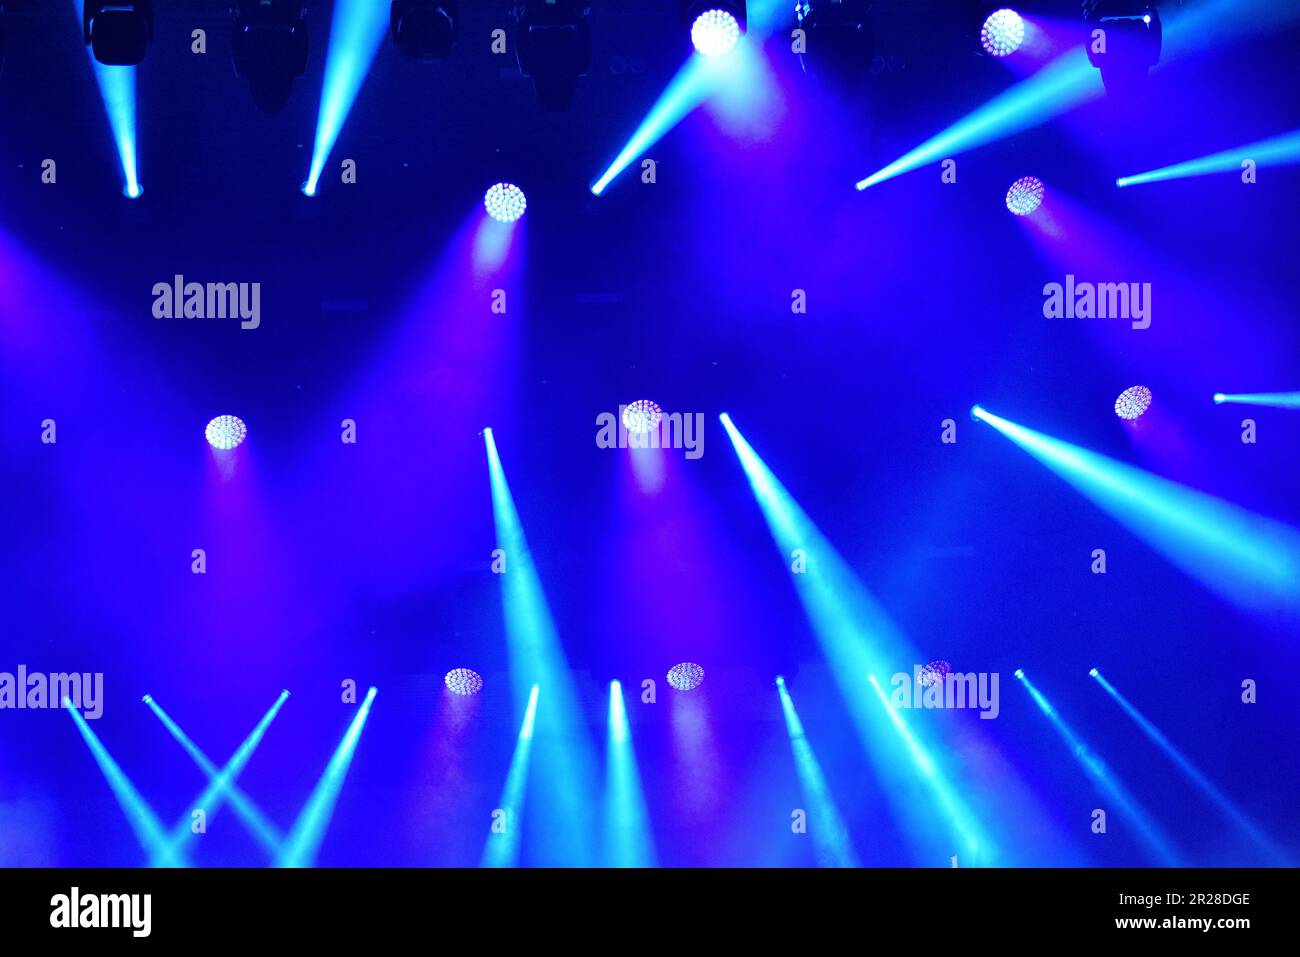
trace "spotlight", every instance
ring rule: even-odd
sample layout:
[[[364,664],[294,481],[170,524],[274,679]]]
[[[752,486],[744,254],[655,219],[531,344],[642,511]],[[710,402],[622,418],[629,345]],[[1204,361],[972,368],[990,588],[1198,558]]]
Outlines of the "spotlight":
[[[1097,677],[1099,673],[1095,667],[1088,672],[1089,676],[1093,677]]]
[[[478,693],[483,687],[484,683],[482,677],[475,671],[465,668],[457,668],[450,671],[445,675],[444,682],[446,686],[452,693],[462,696],[471,696]]]
[[[1016,669],[1014,672],[1014,676],[1018,679],[1023,679],[1024,673],[1022,669]]]
[[[983,22],[980,33],[980,41],[983,48],[989,55],[1000,58],[1007,56],[1019,49],[1025,37],[1025,23],[1017,12],[1009,8],[1001,8],[990,13]]]
[[[587,74],[591,60],[591,38],[588,17],[590,9],[588,0],[521,0],[515,6],[516,26],[516,53],[521,72],[532,79],[542,109],[551,112],[565,111],[571,105],[576,92],[578,77]]]
[[[651,400],[641,399],[634,402],[624,408],[622,414],[622,424],[628,432],[636,434],[646,434],[652,432],[659,425],[662,415],[661,407]]]
[[[1222,393],[1216,393],[1213,397],[1213,401],[1217,404],[1223,404],[1226,400],[1226,395]]]
[[[1014,214],[1020,216],[1027,216],[1037,210],[1042,203],[1045,193],[1044,184],[1034,176],[1025,176],[1015,181],[1009,189],[1006,195],[1006,207]]]
[[[971,407],[970,414],[971,421],[981,421],[981,415],[984,411],[981,405],[977,404]]]
[[[391,31],[394,43],[406,59],[423,62],[444,59],[449,55],[458,36],[460,19],[458,6],[455,0],[394,0],[391,6]]]
[[[1137,385],[1124,390],[1116,399],[1114,407],[1116,415],[1125,420],[1136,421],[1150,406],[1153,398],[1151,390],[1145,386]]]
[[[1162,43],[1162,28],[1158,12],[1152,3],[1135,0],[1084,0],[1084,22],[1090,28],[1086,40],[1089,60],[1094,67],[1100,70],[1104,86],[1109,93],[1124,92],[1142,85],[1149,69],[1159,62]]]
[[[141,699],[142,703],[148,704],[152,703],[153,699],[151,694],[145,694]]]
[[[945,660],[935,660],[926,665],[921,672],[921,684],[926,687],[937,684],[942,685],[946,677],[952,670],[951,664]]]
[[[484,198],[484,205],[487,212],[492,218],[502,223],[512,223],[521,218],[526,210],[526,198],[522,189],[511,183],[500,182],[490,187],[486,192]]]
[[[830,77],[840,83],[853,84],[864,79],[870,72],[873,50],[873,37],[868,20],[869,0],[798,0],[795,9],[798,26],[804,33],[807,52],[799,54],[803,72]]]
[[[689,26],[692,44],[699,54],[710,57],[723,56],[733,52],[746,28],[747,12],[745,0],[682,0],[683,21]]]
[[[241,444],[245,439],[247,432],[244,422],[236,416],[230,415],[220,415],[211,420],[205,428],[205,437],[212,447],[219,450],[232,450]]]
[[[85,43],[90,44],[95,60],[104,65],[136,65],[142,61],[152,38],[153,18],[153,0],[83,0],[83,33]]]
[[[141,197],[143,193],[143,188],[138,182],[126,184],[123,188],[123,195],[130,199],[137,199]]]
[[[255,103],[263,112],[274,113],[283,109],[291,93],[294,79],[304,74],[308,56],[308,39],[305,15],[305,0],[239,0],[232,11],[233,18],[231,55],[236,75],[247,80]]]
[[[701,685],[705,676],[704,669],[698,664],[691,662],[682,662],[672,667],[667,674],[667,682],[675,689],[685,692],[693,690]]]

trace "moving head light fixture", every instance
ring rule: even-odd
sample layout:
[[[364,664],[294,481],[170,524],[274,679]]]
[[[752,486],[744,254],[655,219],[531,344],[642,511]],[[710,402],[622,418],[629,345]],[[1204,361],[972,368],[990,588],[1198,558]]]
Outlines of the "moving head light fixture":
[[[85,43],[90,45],[95,60],[104,65],[137,65],[142,61],[152,38],[153,26],[153,0],[83,0],[83,34]]]
[[[854,84],[869,76],[873,54],[873,37],[868,17],[871,0],[800,0],[794,5],[797,25],[803,32],[804,50],[799,54],[802,71],[815,76],[822,75],[838,82]]]
[[[460,17],[458,5],[454,0],[394,0],[390,10],[391,33],[395,45],[406,59],[421,62],[445,59],[450,53],[459,35]]]
[[[568,109],[575,95],[579,76],[585,75],[589,68],[592,56],[588,0],[522,0],[515,5],[517,59],[521,73],[532,79],[541,106],[545,111],[558,112]]]
[[[732,52],[745,32],[747,24],[747,0],[679,0],[682,22],[697,53],[711,57],[727,55]]]
[[[294,79],[305,74],[309,44],[305,17],[306,7],[305,0],[238,0],[233,8],[232,59],[236,75],[248,81],[255,103],[263,112],[274,113],[283,109],[291,93]]]
[[[1088,57],[1093,66],[1100,70],[1103,83],[1108,93],[1124,93],[1139,87],[1144,83],[1148,70],[1159,62],[1162,43],[1162,28],[1158,10],[1153,3],[1136,0],[1084,0],[1084,21],[1088,28],[1087,45]]]

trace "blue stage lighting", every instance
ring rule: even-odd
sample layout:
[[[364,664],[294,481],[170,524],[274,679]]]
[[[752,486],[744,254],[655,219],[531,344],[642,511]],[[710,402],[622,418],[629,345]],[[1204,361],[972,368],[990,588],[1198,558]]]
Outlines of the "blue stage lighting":
[[[804,798],[808,805],[808,832],[813,839],[816,861],[822,867],[857,867],[859,863],[848,831],[797,713],[783,677],[777,676],[776,683],[790,741],[796,768]]]
[[[496,821],[484,847],[480,865],[484,867],[513,867],[518,864],[523,811],[539,693],[539,685],[533,685],[529,692],[517,741],[497,808],[505,815],[498,825]]]
[[[1228,172],[1240,174],[1248,161],[1259,167],[1293,165],[1300,161],[1300,129],[1274,137],[1210,155],[1145,172],[1121,177],[1116,180],[1116,186],[1121,187]]]
[[[1151,390],[1145,386],[1137,385],[1124,390],[1117,398],[1114,405],[1115,414],[1122,419],[1132,421],[1138,419],[1150,408],[1153,396]]]
[[[621,682],[615,680],[610,683],[604,812],[605,864],[612,867],[641,867],[654,866],[656,857],[640,778],[632,742]]]
[[[1002,8],[993,12],[984,20],[981,30],[981,43],[985,51],[994,57],[1004,57],[1018,50],[1024,40],[1025,32],[1025,23],[1017,12],[1009,8]]]
[[[714,8],[703,11],[696,16],[691,27],[691,40],[696,51],[705,56],[721,56],[731,53],[740,41],[741,27],[735,16],[730,11]]]
[[[690,691],[700,686],[704,680],[705,674],[704,669],[698,664],[691,662],[682,662],[670,668],[667,674],[667,682],[678,691]]]
[[[246,426],[241,419],[232,415],[221,415],[212,419],[205,428],[205,437],[212,447],[219,450],[231,450],[239,446],[244,441],[247,434]]]
[[[184,859],[172,850],[162,824],[83,717],[66,696],[61,704],[69,712],[129,822],[141,846],[157,866],[184,866]]]
[[[1060,716],[1020,669],[1015,674],[1065,743],[1082,768],[1120,812],[1124,826],[1131,824],[1135,835],[1163,866],[1180,867],[1178,856],[1168,839],[1147,812],[1119,781],[1101,759],[1095,755]]]
[[[302,190],[305,195],[314,196],[330,153],[333,149],[379,46],[390,25],[390,10],[377,0],[335,0],[309,174]]]
[[[515,222],[523,216],[527,205],[524,191],[514,184],[501,182],[493,185],[485,192],[484,205],[487,212],[494,220],[503,223]]]
[[[1300,409],[1300,391],[1295,392],[1285,392],[1238,394],[1230,394],[1218,393],[1214,394],[1214,403],[1219,404],[1227,403],[1253,405],[1267,407],[1293,409]]]
[[[622,414],[622,425],[629,433],[638,434],[647,434],[653,431],[658,427],[662,417],[662,409],[656,402],[645,399],[635,401],[624,407]]]
[[[450,671],[445,675],[444,682],[446,686],[452,693],[462,696],[471,696],[478,693],[483,687],[484,683],[482,677],[475,671],[465,668],[457,668]]]
[[[1012,184],[1006,195],[1006,207],[1015,215],[1022,216],[1029,215],[1038,209],[1042,203],[1045,193],[1044,184],[1034,176],[1026,176],[1018,179]]]
[[[90,61],[103,101],[123,173],[123,194],[130,199],[138,198],[144,193],[138,178],[136,134],[136,67],[127,65],[106,65],[96,59],[92,47]],[[83,0],[72,0],[80,18],[84,16]]]
[[[981,408],[976,416],[1012,440],[1179,567],[1234,604],[1270,612],[1285,611],[1293,615],[1300,610],[1300,531],[1119,461],[1013,423]]]
[[[1119,692],[1094,668],[1089,673],[1139,727],[1147,737],[1163,751],[1183,773],[1208,798],[1247,836],[1276,863],[1284,863],[1275,845],[1246,815],[1236,804],[1191,763],[1189,759],[1170,742],[1168,738]]]
[[[284,842],[277,866],[294,868],[314,866],[315,860],[336,804],[378,689],[371,686],[330,761]]]

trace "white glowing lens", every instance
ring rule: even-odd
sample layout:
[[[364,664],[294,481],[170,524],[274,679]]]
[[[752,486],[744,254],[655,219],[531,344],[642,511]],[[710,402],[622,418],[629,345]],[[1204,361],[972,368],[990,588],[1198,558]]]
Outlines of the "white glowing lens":
[[[507,183],[496,183],[488,189],[484,197],[484,205],[487,212],[493,219],[503,223],[514,222],[523,216],[527,205],[523,190],[513,184]]]
[[[1015,215],[1024,216],[1033,213],[1042,204],[1045,194],[1044,184],[1034,176],[1026,176],[1015,181],[1007,192],[1006,199],[1007,208]]]
[[[1016,51],[1022,44],[1025,33],[1025,24],[1019,14],[1007,7],[992,12],[985,20],[981,30],[981,43],[986,52],[995,57],[1004,57]]]
[[[230,450],[235,448],[243,442],[247,434],[247,430],[243,421],[234,415],[222,415],[210,420],[205,429],[205,437],[212,447],[219,450]]]
[[[713,8],[705,11],[696,17],[691,29],[691,39],[696,51],[705,56],[714,57],[729,54],[734,50],[740,40],[740,29],[738,21],[729,11]]]

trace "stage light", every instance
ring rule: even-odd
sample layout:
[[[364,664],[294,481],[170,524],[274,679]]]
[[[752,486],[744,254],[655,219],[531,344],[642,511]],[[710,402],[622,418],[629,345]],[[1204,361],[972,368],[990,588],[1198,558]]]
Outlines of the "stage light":
[[[586,74],[590,66],[592,52],[588,0],[523,0],[517,7],[516,36],[516,52],[520,71],[533,81],[541,109],[551,112],[568,110],[575,96],[579,77]]]
[[[1300,392],[1290,392],[1234,394],[1215,393],[1214,400],[1216,404],[1231,403],[1290,409],[1300,409]]]
[[[1145,80],[1149,69],[1159,62],[1162,43],[1162,29],[1158,12],[1152,4],[1137,0],[1084,0],[1084,20],[1089,32],[1085,40],[1090,63],[1100,71],[1103,84],[1109,93],[1123,93],[1141,85]]]
[[[184,866],[184,859],[172,851],[162,824],[81,714],[66,696],[61,703],[70,714],[141,845],[151,860],[161,866]]]
[[[137,165],[136,120],[136,71],[133,66],[105,65],[97,59],[91,47],[88,54],[105,109],[123,173],[123,195],[130,199],[139,198],[143,192],[139,179]],[[74,0],[74,7],[84,19],[84,13],[89,7],[83,6],[82,0]]]
[[[1121,188],[1135,185],[1228,172],[1241,174],[1244,164],[1249,163],[1256,167],[1295,165],[1300,162],[1300,129],[1261,141],[1142,173],[1121,177],[1116,180],[1116,185]]]
[[[1019,679],[1024,677],[1024,673],[1022,669],[1016,669],[1013,676]]]
[[[536,715],[540,687],[534,683],[529,692],[517,740],[498,805],[504,816],[502,829],[495,828],[489,833],[480,862],[481,867],[515,867],[519,861],[521,829]]]
[[[389,24],[380,0],[334,0],[317,122],[308,176],[302,190],[305,196],[315,196],[328,158],[335,145]]]
[[[996,57],[1004,57],[1018,50],[1024,40],[1025,32],[1025,23],[1017,12],[1009,8],[1001,8],[990,13],[984,21],[981,29],[980,38],[983,49],[989,54]]]
[[[778,675],[776,683],[798,777],[809,812],[808,832],[812,837],[817,864],[824,867],[855,867],[859,865],[848,831],[797,713],[783,677]]]
[[[1300,608],[1300,533],[1294,528],[1135,467],[1024,427],[980,408],[978,417],[1006,436],[1173,563],[1234,605],[1271,613],[1295,614]]]
[[[209,821],[215,816],[223,800],[228,801],[236,814],[262,846],[273,854],[279,851],[281,838],[276,828],[235,783],[262,737],[288,696],[288,692],[284,691],[224,768],[218,768],[162,708],[150,697],[146,703],[154,714],[210,781],[210,785],[192,806],[204,810]],[[189,820],[187,816],[177,827],[169,844],[169,851],[178,851],[187,839]]]
[[[1034,176],[1025,176],[1015,181],[1009,189],[1006,195],[1006,205],[1009,211],[1018,216],[1025,216],[1031,214],[1041,206],[1045,193],[1044,184]]]
[[[444,682],[446,686],[452,693],[462,696],[470,696],[476,694],[483,688],[484,684],[482,677],[475,671],[465,668],[457,668],[450,671],[445,675]]]
[[[806,52],[799,53],[801,68],[807,73],[817,76],[826,76],[837,82],[851,86],[865,79],[870,73],[874,44],[868,16],[870,0],[798,0],[795,6],[797,24],[804,34]]]
[[[426,62],[447,58],[458,37],[460,18],[458,4],[453,0],[393,0],[390,11],[391,33],[395,44],[407,60]]]
[[[489,187],[484,196],[484,205],[487,212],[494,220],[503,223],[515,222],[523,216],[527,205],[524,191],[514,184],[501,182]]]
[[[1132,824],[1133,832],[1164,866],[1177,867],[1180,863],[1172,845],[1148,813],[1127,790],[1099,757],[1093,754],[1089,748],[1057,713],[1044,696],[1025,675],[1022,670],[1017,670],[1015,675],[1050,722],[1080,765],[1103,793],[1116,805],[1126,824]]]
[[[292,868],[313,866],[348,771],[378,689],[371,686],[336,750],[285,841],[276,866]]]
[[[604,806],[604,852],[606,867],[653,867],[656,858],[644,796],[631,736],[621,683],[614,679],[609,688],[608,728]]]
[[[951,664],[944,660],[935,660],[926,665],[921,672],[921,684],[926,687],[936,684],[943,684],[945,678],[952,670]]]
[[[1125,389],[1117,398],[1114,405],[1116,415],[1125,420],[1132,421],[1136,420],[1148,410],[1152,403],[1152,391],[1145,386],[1137,385]]]
[[[667,682],[676,690],[685,692],[693,690],[701,685],[705,677],[704,669],[698,664],[691,662],[683,662],[671,667],[667,674]]]
[[[1116,689],[1094,668],[1089,673],[1139,727],[1147,737],[1163,751],[1183,773],[1208,798],[1262,850],[1274,859],[1274,863],[1284,864],[1275,845],[1246,815],[1232,800],[1213,783],[1148,719]]]
[[[220,415],[211,420],[205,428],[205,436],[210,445],[217,450],[231,450],[239,446],[246,438],[247,430],[243,421],[234,415]]]
[[[305,0],[240,0],[232,9],[232,32],[231,53],[235,74],[248,81],[255,104],[263,111],[269,113],[279,112],[287,103],[295,79],[305,73],[309,49]]]
[[[153,27],[153,0],[83,0],[83,31],[85,44],[90,45],[95,60],[104,65],[129,66],[138,64],[143,60],[152,37]]]
[[[661,407],[651,400],[642,399],[635,401],[624,408],[622,414],[622,424],[627,431],[634,434],[647,434],[655,430],[661,421],[662,413]]]
[[[741,22],[731,10],[712,6],[695,13],[691,20],[691,40],[695,49],[699,54],[710,57],[723,56],[732,52],[739,42],[742,32]]]

